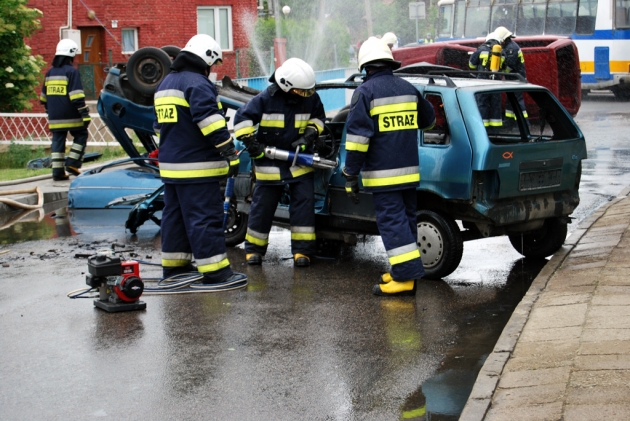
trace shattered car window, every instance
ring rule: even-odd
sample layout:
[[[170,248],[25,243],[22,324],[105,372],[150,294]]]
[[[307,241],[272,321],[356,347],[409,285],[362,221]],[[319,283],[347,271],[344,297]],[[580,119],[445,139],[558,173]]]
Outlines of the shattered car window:
[[[567,114],[553,97],[549,93],[542,91],[511,91],[499,92],[476,93],[477,105],[489,138],[491,142],[496,144],[553,141],[572,139],[580,136]]]

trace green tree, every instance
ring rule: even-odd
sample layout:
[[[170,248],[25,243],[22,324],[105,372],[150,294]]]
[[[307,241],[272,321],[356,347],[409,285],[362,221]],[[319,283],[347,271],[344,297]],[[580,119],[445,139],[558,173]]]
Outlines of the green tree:
[[[27,0],[1,0],[0,5],[0,99],[0,112],[17,112],[32,108],[31,101],[38,97],[38,89],[42,74],[42,68],[46,65],[41,56],[32,56],[30,47],[25,42],[25,38],[30,37],[32,33],[41,27],[39,19],[43,13],[37,9],[26,7]]]

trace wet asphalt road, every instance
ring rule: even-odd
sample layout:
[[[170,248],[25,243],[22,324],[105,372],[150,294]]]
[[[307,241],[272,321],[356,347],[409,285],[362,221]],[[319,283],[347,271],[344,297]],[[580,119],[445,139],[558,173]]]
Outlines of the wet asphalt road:
[[[247,267],[241,247],[228,251],[234,268],[249,274],[248,289],[214,294],[143,295],[147,311],[110,314],[94,308],[91,299],[68,299],[66,293],[85,286],[86,259],[74,256],[92,253],[113,243],[126,244],[125,256],[159,263],[159,230],[148,222],[135,237],[125,233],[121,225],[127,215],[111,211],[44,219],[42,223],[22,223],[0,232],[0,242],[11,242],[18,238],[45,238],[2,247],[0,275],[0,318],[2,363],[0,369],[0,420],[174,419],[249,420],[367,420],[426,419],[421,410],[425,405],[431,420],[457,420],[478,372],[513,310],[546,261],[525,261],[514,251],[505,237],[466,243],[461,267],[442,282],[422,282],[415,298],[377,298],[369,292],[387,266],[381,239],[371,236],[354,248],[346,248],[317,260],[309,269],[293,268],[290,258],[288,231],[273,230],[270,249],[263,267]],[[574,215],[578,222],[630,183],[630,135],[627,129],[629,106],[604,96],[597,101],[585,101],[576,120],[586,135],[589,159],[585,162],[581,188],[582,203]],[[140,275],[146,279],[159,276],[157,268],[143,264]]]

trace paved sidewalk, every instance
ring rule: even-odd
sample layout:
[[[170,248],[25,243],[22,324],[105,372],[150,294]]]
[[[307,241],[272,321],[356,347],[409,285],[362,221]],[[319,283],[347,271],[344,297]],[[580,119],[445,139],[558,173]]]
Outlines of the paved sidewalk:
[[[630,420],[630,205],[629,188],[581,223],[565,242],[565,246],[553,256],[534,281],[527,293],[512,315],[493,351],[485,362],[459,421],[500,420]]]

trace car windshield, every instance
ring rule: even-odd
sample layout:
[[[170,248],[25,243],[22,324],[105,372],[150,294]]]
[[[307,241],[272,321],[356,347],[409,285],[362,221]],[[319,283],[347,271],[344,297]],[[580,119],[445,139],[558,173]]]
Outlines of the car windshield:
[[[560,141],[579,137],[579,133],[567,114],[548,92],[535,90],[529,91],[480,92],[475,95],[477,105],[491,142],[496,144],[550,141]]]

